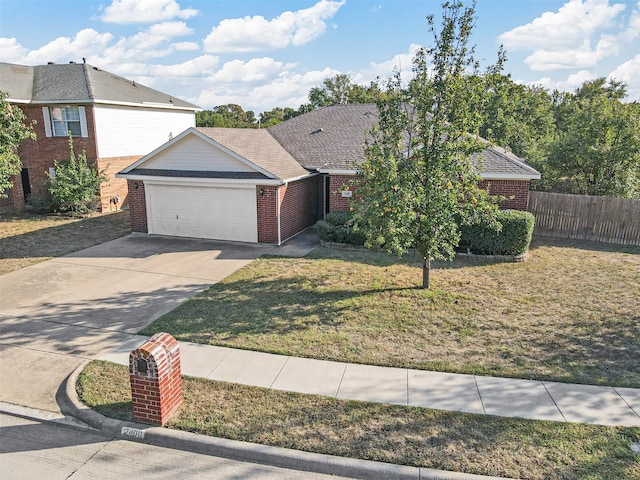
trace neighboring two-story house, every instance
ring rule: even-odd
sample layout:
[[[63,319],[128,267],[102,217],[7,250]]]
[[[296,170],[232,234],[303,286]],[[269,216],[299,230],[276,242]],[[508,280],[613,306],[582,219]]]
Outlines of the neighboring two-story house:
[[[68,137],[71,132],[76,153],[86,151],[87,158],[108,178],[101,186],[101,206],[103,211],[118,209],[127,203],[127,182],[123,179],[116,179],[115,174],[190,127],[195,127],[195,112],[201,109],[195,105],[84,63],[55,64],[28,66],[0,63],[0,90],[8,94],[7,101],[23,110],[29,123],[35,120],[36,139],[23,142],[18,150],[23,166],[21,174],[14,177],[14,185],[6,199],[0,199],[0,206],[11,206],[18,211],[24,209],[26,202],[38,202],[47,199],[46,181],[49,173],[53,173],[54,161],[69,159]]]

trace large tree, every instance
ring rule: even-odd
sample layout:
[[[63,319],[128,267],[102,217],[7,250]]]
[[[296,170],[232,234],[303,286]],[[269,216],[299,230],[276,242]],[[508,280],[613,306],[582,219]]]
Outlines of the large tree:
[[[16,152],[18,146],[26,139],[35,139],[35,134],[31,125],[25,123],[26,117],[20,108],[10,104],[6,101],[7,95],[5,92],[0,92],[0,197],[3,198],[7,197],[6,191],[13,186],[11,179],[11,175],[16,175],[20,173],[22,166],[20,159]]]
[[[555,93],[555,113],[558,132],[557,139],[551,144],[547,164],[547,176],[553,179],[564,180],[569,192],[582,194],[640,198],[640,113],[637,104],[622,103],[626,95],[626,84],[601,78],[586,82],[574,93]]]
[[[379,125],[371,132],[365,148],[365,160],[359,167],[358,200],[353,203],[356,214],[356,228],[362,228],[368,247],[380,247],[391,253],[402,255],[414,246],[423,259],[422,288],[430,288],[430,266],[433,259],[452,259],[460,237],[458,224],[473,216],[484,215],[488,221],[495,222],[496,206],[489,201],[488,194],[477,187],[479,178],[472,162],[472,155],[487,147],[473,134],[478,132],[481,118],[480,112],[486,87],[483,80],[488,76],[480,75],[469,40],[474,20],[475,5],[466,8],[460,1],[444,2],[441,29],[436,27],[433,15],[428,17],[429,32],[433,35],[434,46],[418,50],[413,64],[414,76],[407,91],[402,88],[399,74],[389,81],[384,99],[378,103]],[[498,71],[502,57],[490,70]]]

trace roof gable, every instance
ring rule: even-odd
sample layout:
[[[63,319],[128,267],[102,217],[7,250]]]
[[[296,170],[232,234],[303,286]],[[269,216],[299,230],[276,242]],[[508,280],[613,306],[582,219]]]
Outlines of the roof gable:
[[[232,172],[255,172],[256,168],[245,162],[221,148],[217,148],[209,142],[197,135],[188,135],[168,146],[141,164],[137,168],[164,170],[201,171]]]
[[[302,167],[265,130],[212,128],[190,128],[122,171],[122,175],[141,175],[212,178],[279,179],[284,181],[309,175],[309,172]]]

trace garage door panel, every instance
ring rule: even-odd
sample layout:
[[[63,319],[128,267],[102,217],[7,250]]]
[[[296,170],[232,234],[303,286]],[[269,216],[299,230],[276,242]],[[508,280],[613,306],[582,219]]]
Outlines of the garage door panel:
[[[171,185],[148,185],[148,215],[150,227],[150,233],[166,235],[252,242],[257,242],[257,211],[255,193],[255,188],[236,188]]]

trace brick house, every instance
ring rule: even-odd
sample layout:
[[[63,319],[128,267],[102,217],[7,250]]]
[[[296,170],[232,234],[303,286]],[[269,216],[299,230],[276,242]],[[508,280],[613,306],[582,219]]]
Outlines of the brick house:
[[[116,177],[128,179],[132,229],[143,233],[279,244],[310,226],[329,212],[348,209],[355,188],[349,185],[356,175],[356,166],[364,157],[363,146],[366,132],[375,124],[377,110],[375,105],[336,105],[315,110],[264,130],[213,128],[190,128],[120,172]],[[507,197],[501,207],[527,210],[530,180],[540,178],[540,174],[517,157],[501,148],[489,147],[475,157],[483,184],[493,194]]]
[[[22,173],[13,178],[14,187],[8,192],[8,198],[0,200],[0,206],[22,210],[29,201],[36,203],[49,197],[46,187],[47,173],[53,173],[53,161],[69,159],[68,132],[72,133],[76,154],[86,150],[87,159],[106,175],[108,180],[102,184],[100,194],[102,211],[120,208],[127,203],[127,182],[115,178],[115,174],[150,151],[186,129],[195,125],[195,112],[201,110],[197,106],[84,63],[56,64],[29,66],[0,63],[0,91],[8,93],[8,102],[21,108],[26,115],[28,124],[35,120],[36,140],[27,140],[17,149],[23,165]]]

